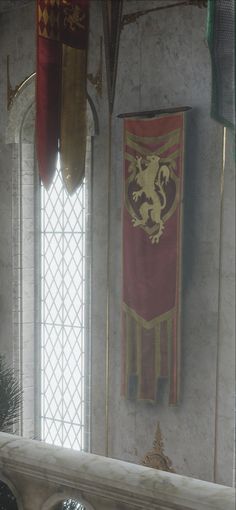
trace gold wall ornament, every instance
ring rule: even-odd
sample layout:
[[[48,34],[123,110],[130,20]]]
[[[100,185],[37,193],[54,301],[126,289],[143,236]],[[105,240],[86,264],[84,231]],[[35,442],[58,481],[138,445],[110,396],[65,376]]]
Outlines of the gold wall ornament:
[[[135,22],[141,17],[152,12],[154,12],[168,9],[181,6],[196,6],[200,8],[205,7],[207,7],[207,0],[182,0],[177,3],[178,2],[176,2],[172,4],[159,6],[152,8],[144,10],[142,10],[127,14],[123,15],[121,23],[121,29],[123,29],[125,25],[127,25]]]
[[[9,111],[13,103],[13,101],[15,97],[18,93],[22,87],[30,78],[36,74],[37,73],[33,73],[28,76],[21,82],[13,88],[11,84],[10,77],[10,57],[11,56],[7,55],[7,108]]]
[[[101,98],[102,96],[102,88],[103,70],[102,51],[103,39],[101,35],[100,40],[100,53],[99,66],[96,74],[94,75],[91,73],[88,74],[87,77],[91,84],[94,86],[97,93]]]
[[[153,449],[148,452],[144,457],[141,462],[141,464],[147,467],[169,472],[176,473],[172,466],[172,462],[169,457],[165,455],[164,450],[164,443],[159,422],[158,422],[154,440],[153,445]]]

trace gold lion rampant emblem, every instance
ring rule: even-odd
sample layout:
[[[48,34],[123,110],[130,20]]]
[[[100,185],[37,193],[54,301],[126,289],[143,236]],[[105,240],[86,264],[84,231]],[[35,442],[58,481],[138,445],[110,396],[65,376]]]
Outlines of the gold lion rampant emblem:
[[[167,204],[167,200],[165,188],[170,178],[170,170],[168,166],[160,163],[160,157],[156,154],[146,155],[146,160],[141,157],[143,156],[136,156],[136,172],[134,176],[134,180],[140,188],[132,193],[132,198],[135,203],[142,197],[142,202],[138,209],[138,216],[135,214],[132,221],[134,227],[141,226],[146,227],[150,219],[156,226],[157,231],[149,235],[149,238],[153,244],[158,243],[164,230],[164,223],[162,214]]]
[[[79,28],[81,29],[85,29],[85,24],[84,26],[85,18],[85,13],[83,13],[80,7],[81,6],[75,5],[77,6],[67,5],[65,2],[65,9],[64,11],[65,15],[64,22],[65,28],[69,28],[72,32]]]

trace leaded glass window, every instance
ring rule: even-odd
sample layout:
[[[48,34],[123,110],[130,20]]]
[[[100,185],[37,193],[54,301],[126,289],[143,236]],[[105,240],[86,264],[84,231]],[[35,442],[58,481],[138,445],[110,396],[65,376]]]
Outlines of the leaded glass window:
[[[87,208],[88,204],[87,195],[87,177],[77,191],[70,197],[63,183],[58,160],[57,170],[52,185],[48,191],[41,185],[41,438],[48,443],[80,450],[86,449],[85,438],[86,393],[85,389],[86,353],[86,343],[88,339],[88,318],[86,308],[86,284]]]

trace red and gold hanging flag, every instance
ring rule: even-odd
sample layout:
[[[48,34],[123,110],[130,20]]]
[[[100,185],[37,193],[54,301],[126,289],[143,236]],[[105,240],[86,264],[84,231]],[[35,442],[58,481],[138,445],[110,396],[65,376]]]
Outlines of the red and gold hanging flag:
[[[158,396],[158,387],[161,379],[169,380],[169,404],[177,404],[179,395],[179,374],[180,352],[179,342],[180,324],[181,268],[181,245],[183,177],[184,113],[164,115],[153,119],[126,119],[124,126],[125,157],[123,229],[123,328],[122,357],[123,363],[122,386],[122,395],[128,398],[155,401]]]
[[[86,145],[86,104],[87,56],[89,21],[89,0],[38,0],[37,6],[38,12],[37,92],[37,146],[39,170],[42,181],[46,186],[50,185],[55,171],[58,148],[60,148],[62,173],[67,189],[71,193],[78,187],[84,177]]]
[[[88,39],[89,17],[89,4],[88,0],[62,0],[62,81],[61,104],[61,138],[60,142],[61,164],[64,181],[69,193],[73,193],[83,180],[85,167],[86,145],[86,114],[87,98],[86,93],[87,71],[87,53]]]
[[[36,139],[38,163],[40,176],[42,181],[46,187],[50,186],[56,167],[60,129],[60,98],[61,54],[60,31],[60,0],[37,0],[37,66],[36,89]]]

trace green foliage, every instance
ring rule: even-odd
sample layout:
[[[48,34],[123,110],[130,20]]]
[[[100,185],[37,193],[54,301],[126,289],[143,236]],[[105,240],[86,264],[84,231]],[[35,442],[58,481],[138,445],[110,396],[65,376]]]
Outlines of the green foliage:
[[[0,354],[0,431],[8,431],[16,422],[19,416],[22,400],[22,392],[18,381],[15,379],[13,369],[7,365],[3,357]],[[17,510],[17,505],[15,497],[7,486],[0,479],[0,510]],[[58,510],[87,510],[78,501],[69,499],[58,505]]]
[[[0,430],[5,432],[10,430],[17,420],[19,416],[22,399],[22,392],[19,385],[18,381],[15,379],[13,369],[7,365],[4,358],[0,354]]]
[[[5,432],[9,431],[19,417],[20,410],[22,399],[22,393],[18,381],[15,379],[13,369],[7,365],[3,357],[0,354],[0,430]],[[17,510],[17,505],[15,497],[7,486],[0,479],[0,510]]]

